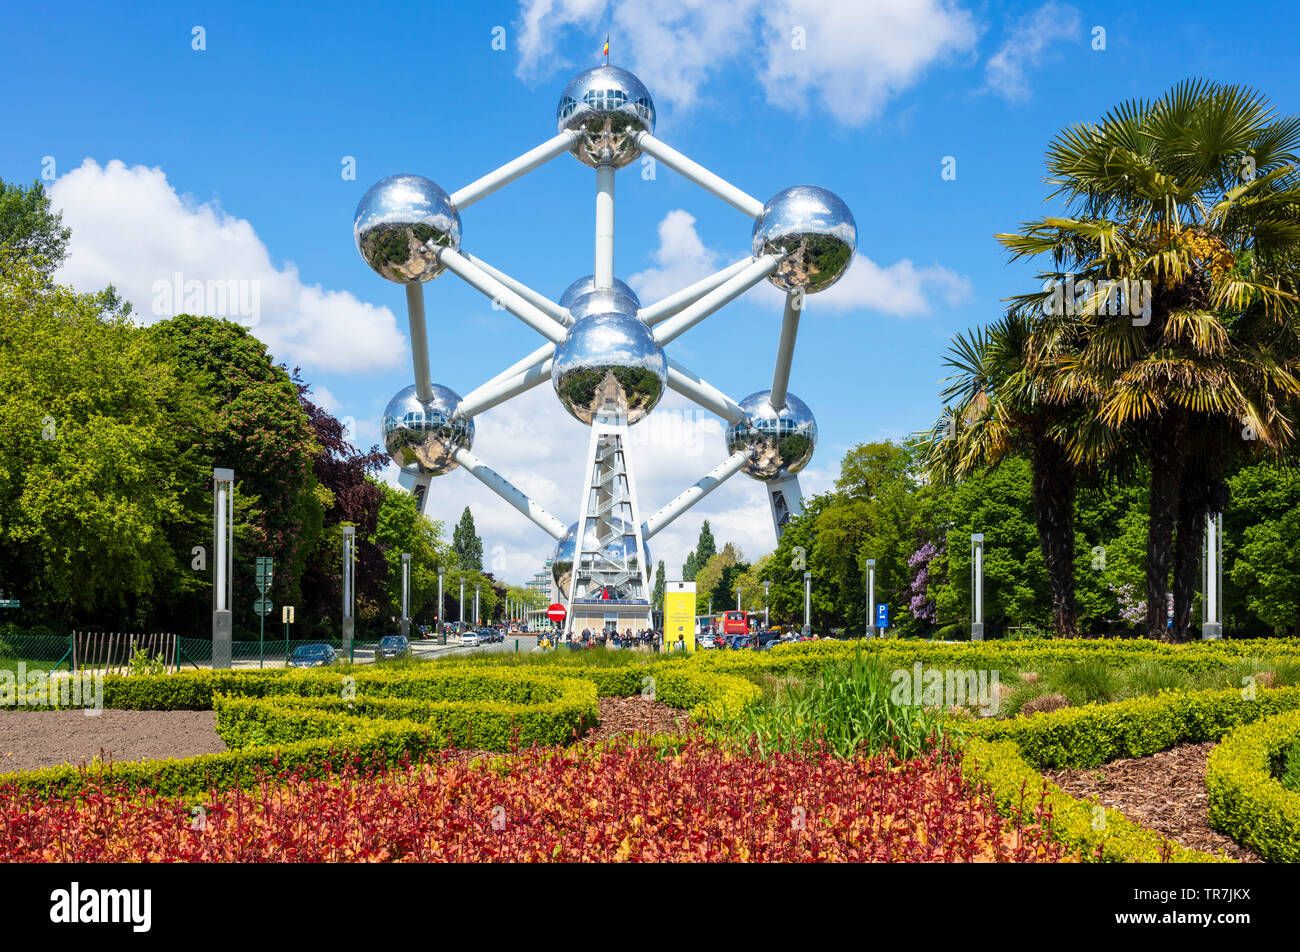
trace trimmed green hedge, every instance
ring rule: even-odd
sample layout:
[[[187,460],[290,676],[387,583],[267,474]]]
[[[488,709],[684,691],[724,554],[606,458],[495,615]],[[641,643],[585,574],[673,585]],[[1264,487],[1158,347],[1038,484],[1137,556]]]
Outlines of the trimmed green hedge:
[[[1243,697],[1240,690],[1171,693],[1018,717],[1008,720],[961,721],[964,730],[988,740],[1012,739],[1029,762],[1042,769],[1091,768],[1121,757],[1143,757],[1181,744],[1218,740],[1236,727],[1286,711],[1300,709],[1300,688],[1257,689],[1254,698]]]
[[[1206,781],[1211,825],[1274,862],[1300,862],[1300,794],[1286,789],[1276,778],[1277,766],[1285,750],[1300,737],[1300,711],[1292,711],[1237,729],[1212,752],[1207,764]]]
[[[1073,798],[1046,779],[1022,757],[1014,742],[1007,740],[992,742],[976,737],[968,741],[962,765],[966,775],[989,790],[1003,816],[1031,824],[1039,822],[1037,810],[1042,800],[1050,811],[1052,837],[1077,853],[1083,861],[1118,862],[1232,862],[1228,859],[1185,848],[1129,821],[1121,812]]]

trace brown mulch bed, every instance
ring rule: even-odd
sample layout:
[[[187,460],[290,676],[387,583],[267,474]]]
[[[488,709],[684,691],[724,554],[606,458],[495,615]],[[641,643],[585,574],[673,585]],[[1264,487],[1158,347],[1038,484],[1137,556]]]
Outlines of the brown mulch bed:
[[[81,710],[61,711],[7,711],[0,715],[0,774],[66,764],[82,767],[99,755],[104,760],[127,761],[151,758],[176,758],[223,751],[228,747],[215,731],[216,715],[214,711],[138,711],[105,709],[91,717]]]
[[[82,767],[96,757],[119,762],[144,759],[178,758],[227,750],[226,744],[215,732],[216,714],[211,711],[131,711],[106,709],[96,716],[88,716],[82,711],[11,711],[0,715],[0,774],[66,764]],[[599,697],[599,725],[583,734],[584,743],[596,743],[631,733],[681,733],[685,728],[687,713],[637,695],[630,697]],[[442,752],[442,759],[465,760],[497,752],[463,750]]]
[[[1044,771],[1045,776],[1073,797],[1094,799],[1103,806],[1118,809],[1131,821],[1161,834],[1183,846],[1210,853],[1220,853],[1242,862],[1263,862],[1259,855],[1209,827],[1205,783],[1206,760],[1215,742],[1184,745],[1146,757],[1112,761],[1099,768]]]

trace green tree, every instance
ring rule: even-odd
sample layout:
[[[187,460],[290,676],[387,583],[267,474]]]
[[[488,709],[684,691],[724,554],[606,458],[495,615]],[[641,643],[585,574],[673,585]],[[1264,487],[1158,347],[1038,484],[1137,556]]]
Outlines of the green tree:
[[[1231,582],[1230,599],[1225,607],[1255,616],[1271,633],[1300,635],[1300,474],[1291,465],[1262,462],[1243,468],[1230,479],[1231,505],[1224,514],[1226,578]]]
[[[52,211],[49,199],[41,182],[37,180],[28,188],[0,181],[0,247],[6,248],[40,274],[48,279],[66,258],[66,248],[71,235],[70,229],[63,226],[61,214]],[[9,270],[12,265],[5,255],[0,254],[0,273]]]
[[[652,606],[657,610],[662,610],[664,603],[664,597],[666,589],[666,579],[665,564],[663,560],[659,560],[656,570],[652,594]]]
[[[464,570],[482,571],[483,544],[476,532],[475,525],[470,508],[466,506],[453,532],[452,547],[456,555],[457,567]]]
[[[437,571],[439,566],[450,566],[453,559],[450,549],[442,539],[442,524],[426,518],[418,512],[414,496],[372,479],[382,494],[372,540],[384,557],[387,568],[387,574],[382,612],[385,616],[400,618],[402,553],[412,555],[409,610],[413,619],[430,621],[437,608]]]

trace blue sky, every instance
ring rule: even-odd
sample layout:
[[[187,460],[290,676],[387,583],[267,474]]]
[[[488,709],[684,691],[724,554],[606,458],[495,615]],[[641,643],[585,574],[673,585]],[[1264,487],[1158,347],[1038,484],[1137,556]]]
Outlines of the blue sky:
[[[668,0],[654,4],[529,0],[523,3],[421,4],[366,9],[355,4],[67,4],[11,6],[0,39],[0,76],[9,95],[0,125],[0,179],[28,182],[44,174],[75,235],[61,279],[90,291],[112,280],[147,321],[156,318],[153,283],[173,277],[259,281],[258,334],[290,365],[299,364],[335,414],[355,420],[358,443],[374,442],[384,403],[411,379],[402,290],[373,274],[357,255],[350,230],[356,202],[373,181],[396,172],[421,173],[452,191],[553,135],[557,96],[573,73],[598,63],[605,32],[611,32],[612,62],[632,69],[648,84],[659,110],[657,136],[762,200],[790,184],[819,184],[841,195],[857,217],[860,257],[836,289],[808,299],[790,386],[816,413],[822,437],[803,482],[805,494],[829,487],[844,451],[859,441],[900,437],[929,425],[937,413],[942,353],[951,334],[998,317],[1001,299],[1030,287],[1028,268],[1010,264],[992,236],[1044,213],[1043,150],[1060,127],[1097,118],[1125,98],[1154,97],[1187,76],[1254,85],[1284,114],[1300,112],[1293,76],[1297,13],[1287,4],[1232,8],[1204,3],[1091,4],[735,0],[725,5]],[[551,296],[591,270],[595,180],[591,170],[566,155],[465,211],[463,247]],[[662,166],[649,181],[636,163],[617,175],[616,271],[651,299],[748,253],[750,222]],[[479,417],[476,453],[568,523],[586,432],[566,416],[547,387]],[[537,334],[447,274],[426,286],[434,379],[463,394],[537,346]],[[668,352],[737,400],[770,384],[781,297],[765,286],[671,344]],[[720,423],[673,395],[633,442],[644,517],[724,458]],[[450,520],[472,505],[492,570],[521,582],[549,552],[549,540],[461,472],[437,480],[430,515]],[[775,545],[762,486],[738,475],[651,544],[673,576],[705,517],[753,558]],[[956,179],[942,178],[945,156],[955,160]],[[355,180],[342,175],[347,157],[355,159]]]

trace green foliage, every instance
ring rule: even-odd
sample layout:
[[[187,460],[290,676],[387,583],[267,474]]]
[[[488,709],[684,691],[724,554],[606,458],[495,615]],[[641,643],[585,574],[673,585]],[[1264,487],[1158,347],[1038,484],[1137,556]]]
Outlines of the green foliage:
[[[1205,771],[1210,825],[1274,862],[1300,863],[1300,792],[1287,787],[1276,778],[1275,767],[1287,752],[1300,742],[1300,711],[1293,711],[1257,721],[1234,732],[1210,754]]]
[[[1296,793],[1300,793],[1300,739],[1297,739],[1286,751],[1283,762],[1283,768],[1279,776],[1279,780],[1286,789]]]
[[[1300,473],[1288,466],[1267,462],[1244,468],[1230,480],[1231,504],[1225,519],[1225,560],[1229,566],[1226,575],[1242,608],[1259,618],[1274,634],[1300,633]]]
[[[133,676],[160,675],[165,673],[164,660],[161,655],[151,656],[143,647],[135,649],[128,663],[128,675]]]
[[[750,705],[732,729],[738,737],[755,739],[761,751],[798,750],[822,741],[839,756],[872,755],[889,750],[902,760],[914,758],[943,742],[945,731],[941,714],[916,705],[899,703],[893,696],[890,672],[879,660],[859,653],[849,663],[830,665],[815,679],[804,685],[792,683],[771,700]]]
[[[481,539],[477,535],[470,507],[466,506],[453,532],[452,547],[456,560],[456,567],[462,570],[482,572],[483,547]]]
[[[52,211],[50,201],[41,182],[37,180],[29,187],[0,182],[0,249],[7,249],[10,255],[0,254],[0,275],[9,270],[11,265],[9,258],[13,256],[48,279],[64,260],[71,230],[63,226],[61,213]]]

